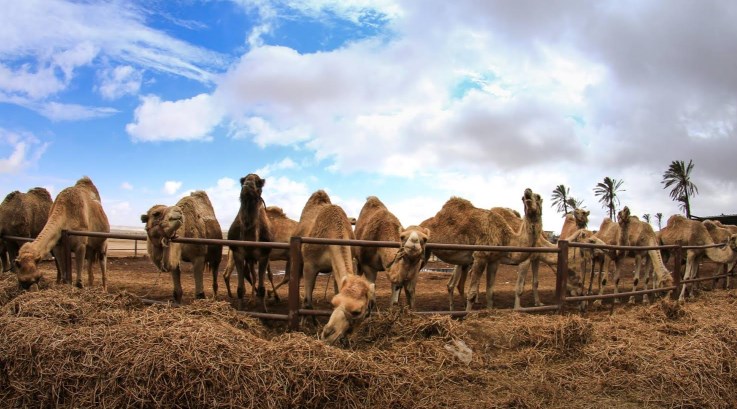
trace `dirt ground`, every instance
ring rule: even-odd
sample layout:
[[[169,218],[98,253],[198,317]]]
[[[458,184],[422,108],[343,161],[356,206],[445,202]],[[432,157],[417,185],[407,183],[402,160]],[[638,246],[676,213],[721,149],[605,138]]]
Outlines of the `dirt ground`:
[[[125,240],[109,240],[108,287],[110,292],[128,291],[146,298],[164,301],[171,301],[173,288],[170,275],[159,272],[145,254],[145,242],[136,242]],[[449,272],[432,270],[453,268],[443,262],[431,262],[421,273],[417,288],[417,311],[447,311],[448,307],[447,281],[450,276]],[[495,281],[494,296],[494,308],[511,309],[514,304],[514,292],[517,276],[517,266],[501,265]],[[319,275],[313,295],[314,309],[331,310],[330,300],[334,291],[328,275]],[[555,271],[549,267],[541,264],[539,289],[542,303],[553,304],[555,285]],[[377,301],[379,309],[388,307],[390,303],[390,285],[385,275],[380,273],[377,280]],[[194,292],[194,282],[190,263],[184,263],[182,282],[185,304],[192,301]],[[270,300],[266,303],[270,313],[286,313],[288,289],[286,284],[277,291],[281,301]],[[629,291],[632,287],[634,260],[628,257],[623,264],[624,275],[621,279],[620,291]],[[219,289],[216,298],[220,300],[228,300],[226,288],[221,275],[227,261],[224,254],[218,274]],[[528,272],[525,289],[521,302],[524,307],[533,306],[531,286],[531,273]],[[277,285],[284,277],[285,262],[273,262],[274,281]],[[55,280],[56,274],[53,263],[46,260],[41,267],[46,279]],[[248,286],[246,294],[248,310],[261,311]],[[482,277],[479,299],[475,309],[485,308],[485,278]],[[700,268],[700,277],[713,274],[715,264],[706,261]],[[212,276],[205,275],[204,286],[207,298],[213,297]],[[455,292],[454,307],[458,310],[464,308],[466,302]],[[95,285],[101,285],[99,269],[94,268]],[[234,273],[230,280],[234,295],[238,279]],[[614,292],[611,284],[606,287],[605,293]],[[83,272],[83,283],[87,286],[87,278]],[[704,285],[705,289],[711,288],[711,281]],[[301,299],[304,295],[304,289],[301,284]],[[666,266],[672,270],[672,262]],[[598,286],[594,283],[594,292]],[[401,302],[405,301],[402,293]]]

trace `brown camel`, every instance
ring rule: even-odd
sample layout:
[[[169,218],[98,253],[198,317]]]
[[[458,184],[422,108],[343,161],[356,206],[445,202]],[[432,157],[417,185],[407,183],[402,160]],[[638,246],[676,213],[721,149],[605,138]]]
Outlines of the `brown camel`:
[[[591,293],[594,276],[595,265],[598,265],[598,294],[602,295],[606,286],[610,275],[610,269],[612,262],[615,265],[614,270],[615,293],[618,293],[619,277],[620,266],[623,257],[623,253],[615,250],[605,250],[594,253],[591,274],[591,279],[589,283],[588,293]],[[618,245],[621,236],[620,225],[608,218],[603,219],[599,229],[594,236],[607,245]],[[600,305],[602,300],[596,300],[593,305]]]
[[[618,245],[625,246],[638,246],[647,247],[660,245],[651,224],[640,221],[638,217],[630,214],[630,209],[626,206],[618,212],[618,223],[620,230]],[[641,259],[647,254],[647,265],[653,269],[655,274],[655,279],[653,283],[653,288],[660,288],[672,285],[672,278],[671,274],[664,265],[660,250],[649,250],[635,252],[635,270],[632,291],[636,291],[639,283],[642,264]],[[644,289],[647,289],[647,285],[650,280],[649,272],[645,277]],[[649,297],[644,294],[643,299],[644,304],[649,302]],[[617,292],[616,284],[618,283],[619,276],[617,273],[615,281],[615,292]],[[635,300],[633,295],[629,301],[633,303]]]
[[[502,217],[491,211],[474,207],[469,201],[456,197],[450,198],[434,217],[423,222],[420,226],[428,228],[432,231],[431,241],[435,243],[505,246],[534,247],[542,230],[541,210],[542,198],[527,188],[523,195],[524,215],[522,224],[518,230],[513,230]],[[487,308],[493,308],[493,287],[497,268],[500,262],[520,263],[529,257],[529,253],[521,253],[477,251],[433,250],[434,254],[443,261],[461,266],[471,265],[470,271],[471,281],[467,297],[466,309],[471,310],[477,297],[481,276],[485,270],[487,274]]]
[[[588,222],[588,218],[590,211],[582,209],[574,209],[573,211],[566,214],[563,226],[559,237],[563,238],[567,238],[580,229],[586,229]]]
[[[206,269],[212,273],[213,279],[213,295],[216,296],[218,288],[217,279],[218,270],[222,255],[222,245],[208,245],[184,243],[171,243],[172,238],[191,238],[222,239],[222,230],[215,216],[214,209],[205,191],[196,191],[180,199],[175,206],[156,205],[150,208],[147,213],[141,216],[141,220],[145,225],[147,236],[147,247],[148,255],[160,271],[171,273],[173,284],[173,298],[177,303],[181,303],[183,293],[181,283],[181,262],[192,262],[195,281],[195,297],[200,298],[205,298],[203,283],[203,274]]]
[[[680,215],[674,215],[669,218],[666,226],[661,230],[659,235],[661,243],[667,245],[676,244],[684,246],[689,246],[712,245],[714,242],[705,226],[700,222],[694,220],[690,220]],[[717,263],[734,263],[737,258],[737,235],[732,234],[726,245],[720,248],[714,247],[703,249],[690,249],[686,251],[686,263],[684,279],[696,278],[699,263],[704,256]],[[683,286],[678,300],[684,301],[686,292],[691,290],[691,286],[687,284]]]
[[[0,206],[0,236],[13,236],[35,238],[42,230],[48,219],[49,213],[53,202],[51,196],[47,190],[37,186],[26,193],[15,191],[8,194]],[[0,252],[2,256],[3,272],[13,268],[13,264],[5,262],[17,259],[20,244],[16,241],[2,239],[0,243]],[[4,259],[7,254],[8,260]]]
[[[706,220],[702,222],[706,228],[715,243],[727,243],[732,234],[737,233],[737,226],[729,226],[734,228],[731,230],[717,221],[710,220]],[[735,263],[730,263],[728,264],[722,263],[717,266],[717,270],[715,271],[715,275],[721,275],[732,270]],[[730,282],[730,276],[725,281],[725,286],[729,288]],[[716,279],[713,285],[716,285]]]
[[[265,210],[265,204],[262,198],[262,189],[266,181],[255,174],[249,174],[240,179],[242,188],[240,195],[240,208],[228,232],[228,240],[235,240],[261,242],[272,242],[272,237],[270,223]],[[245,274],[249,276],[254,285],[257,281],[256,293],[265,312],[267,310],[265,295],[264,278],[269,259],[271,249],[267,247],[260,248],[237,246],[230,245],[230,249],[233,253],[234,262],[238,273],[238,282],[237,293],[241,309],[244,309],[245,281]],[[258,276],[255,275],[255,265],[258,261]]]
[[[270,223],[273,242],[289,243],[296,229],[298,222],[289,218],[284,212],[282,208],[277,206],[268,206],[265,210]],[[273,248],[269,255],[269,262],[279,260],[286,261],[286,273],[280,283],[274,286],[270,263],[267,269],[267,275],[272,287],[272,293],[276,301],[280,301],[276,290],[289,282],[289,250]],[[225,282],[229,297],[232,297],[230,286],[230,276],[235,266],[232,253],[229,249],[227,262],[223,277]],[[246,277],[250,281],[251,277]]]
[[[305,289],[304,308],[312,309],[312,295],[317,274],[321,272],[332,272],[338,291],[331,301],[334,309],[328,322],[322,330],[321,339],[328,343],[333,343],[344,336],[352,327],[364,319],[368,314],[370,301],[374,298],[374,284],[369,283],[365,278],[355,274],[353,259],[354,253],[349,245],[302,244],[302,250],[304,283]],[[305,237],[350,240],[354,239],[351,223],[342,208],[332,204],[328,195],[321,189],[311,195],[304,208],[294,235],[298,237]]]
[[[70,255],[63,251],[61,240],[62,230],[73,230],[109,233],[110,229],[108,220],[101,203],[99,192],[91,180],[85,176],[77,181],[74,186],[66,188],[59,193],[54,202],[49,213],[49,217],[44,227],[33,242],[26,243],[20,248],[18,257],[15,262],[20,285],[27,289],[40,280],[42,274],[37,267],[38,262],[49,255],[52,250],[57,257],[60,272],[57,279],[65,276],[66,260]],[[92,263],[97,260],[100,264],[103,290],[107,290],[106,263],[107,239],[83,236],[69,236],[70,249],[75,256],[76,268],[76,286],[82,287],[81,275],[84,262],[87,261],[88,285],[93,286]]]
[[[376,247],[359,247],[357,260],[360,270],[370,283],[375,283],[378,271],[386,271],[392,286],[392,305],[398,305],[401,290],[404,289],[409,308],[414,310],[415,302],[415,288],[419,273],[425,262],[425,245],[430,235],[430,230],[417,226],[410,226],[405,230],[395,215],[375,196],[370,196],[361,210],[355,226],[355,235],[357,240],[386,241],[399,242],[402,246],[398,248]]]

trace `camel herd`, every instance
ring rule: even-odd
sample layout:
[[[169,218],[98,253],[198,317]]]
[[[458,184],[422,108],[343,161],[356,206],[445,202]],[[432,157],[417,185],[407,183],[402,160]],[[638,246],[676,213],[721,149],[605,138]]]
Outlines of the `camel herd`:
[[[332,272],[336,293],[331,302],[334,309],[320,336],[327,342],[334,342],[375,308],[375,283],[379,271],[385,271],[391,284],[391,305],[399,304],[401,290],[405,292],[407,306],[413,310],[418,275],[430,256],[426,243],[521,247],[555,247],[542,233],[542,198],[528,188],[522,195],[522,214],[507,208],[478,209],[466,199],[451,197],[436,214],[417,225],[403,227],[397,217],[375,196],[368,197],[355,223],[321,190],[314,192],[305,205],[298,221],[290,220],[278,206],[267,207],[261,195],[267,181],[254,173],[241,178],[240,208],[227,233],[228,240],[287,243],[291,237],[396,242],[398,247],[363,247],[338,244],[303,243],[304,308],[312,308],[312,294],[318,273]],[[88,177],[83,177],[72,186],[61,191],[53,202],[49,193],[42,188],[10,193],[0,205],[0,236],[22,236],[36,239],[20,246],[13,240],[1,240],[2,269],[15,271],[20,287],[32,289],[42,277],[36,265],[44,258],[54,254],[60,281],[64,267],[70,264],[60,239],[64,230],[109,232],[110,227],[96,187]],[[223,250],[221,245],[187,244],[171,240],[178,238],[222,239],[222,230],[205,191],[194,191],[172,206],[154,205],[141,217],[147,236],[147,252],[158,270],[171,273],[174,301],[182,301],[181,262],[192,262],[195,281],[195,297],[204,298],[203,275],[207,270],[213,275],[213,295],[218,291],[217,276]],[[615,221],[606,218],[595,233],[587,229],[589,212],[579,208],[566,215],[560,237],[571,242],[611,245],[651,247],[666,244],[696,246],[720,243],[724,246],[687,250],[684,279],[696,277],[700,261],[705,257],[717,263],[721,272],[732,270],[737,259],[737,226],[726,226],[714,221],[697,222],[674,214],[661,231],[656,232],[624,207]],[[455,288],[466,300],[466,309],[471,310],[478,299],[481,276],[486,275],[486,307],[492,309],[495,276],[500,263],[519,266],[514,308],[518,308],[527,273],[531,268],[534,305],[542,305],[538,293],[538,271],[540,262],[557,267],[558,252],[531,252],[437,249],[432,252],[438,259],[456,266],[448,282],[449,307],[452,311]],[[244,307],[245,281],[249,282],[264,311],[267,307],[264,281],[268,277],[277,302],[276,289],[289,282],[289,274],[275,287],[269,266],[272,260],[289,260],[288,250],[265,247],[230,245],[224,277],[228,295],[232,297],[229,278],[233,270],[237,271],[237,296],[240,308]],[[628,252],[574,247],[569,251],[567,292],[572,295],[583,295],[585,276],[590,270],[589,293],[598,267],[598,290],[601,295],[612,273],[615,293],[619,293],[621,263]],[[98,261],[102,275],[102,286],[106,289],[106,238],[70,235],[69,242],[75,259],[76,285],[82,287],[81,273],[86,261],[89,286],[93,284],[92,265]],[[633,290],[637,289],[644,273],[644,288],[652,281],[653,289],[671,285],[672,279],[658,248],[634,252],[635,262]],[[690,287],[684,285],[679,299],[684,299]],[[467,290],[464,282],[470,273],[470,280]]]

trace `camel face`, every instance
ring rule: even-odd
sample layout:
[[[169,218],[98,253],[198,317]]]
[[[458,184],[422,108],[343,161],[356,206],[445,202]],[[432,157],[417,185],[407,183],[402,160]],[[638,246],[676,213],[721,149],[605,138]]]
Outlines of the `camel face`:
[[[583,228],[587,226],[588,222],[588,217],[590,213],[590,211],[581,209],[576,209],[573,211],[573,215],[577,226],[581,228]]]
[[[42,273],[38,270],[37,265],[40,259],[36,259],[33,252],[27,251],[27,247],[25,244],[20,249],[18,258],[13,262],[17,273],[17,277],[20,287],[25,290],[30,289],[33,285],[38,283],[42,277]]]
[[[537,221],[541,219],[542,211],[542,199],[540,195],[533,192],[531,189],[527,188],[524,193],[522,199],[524,207],[525,214],[529,219],[533,221]]]
[[[374,289],[374,284],[370,284],[365,278],[357,276],[347,276],[342,280],[340,292],[334,296],[331,302],[334,308],[328,323],[324,327],[320,338],[329,345],[334,343],[348,333],[368,315],[369,311],[369,301],[373,299]]]
[[[417,226],[412,226],[400,232],[400,241],[402,245],[397,253],[394,261],[388,266],[387,275],[393,285],[401,286],[415,277],[419,270],[419,263],[424,259],[425,251],[425,246],[429,238],[430,230]]]
[[[257,174],[249,174],[246,176],[241,178],[240,180],[242,188],[240,196],[241,200],[247,201],[250,199],[261,198],[262,189],[265,183],[265,179],[260,178]]]
[[[171,269],[170,260],[165,260],[165,249],[170,246],[170,240],[176,237],[176,233],[180,227],[184,224],[184,216],[181,208],[177,206],[168,207],[161,205],[155,205],[145,214],[141,216],[141,220],[146,224],[145,228],[148,238],[148,248],[149,256],[157,267],[164,271],[168,271]]]
[[[622,225],[628,222],[629,220],[630,214],[630,210],[626,205],[623,209],[618,212],[617,216],[617,220],[620,225]]]

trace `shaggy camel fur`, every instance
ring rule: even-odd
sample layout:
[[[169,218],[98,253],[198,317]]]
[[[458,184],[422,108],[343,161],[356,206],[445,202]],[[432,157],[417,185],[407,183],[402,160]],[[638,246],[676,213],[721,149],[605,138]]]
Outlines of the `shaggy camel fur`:
[[[344,336],[352,327],[364,319],[370,311],[369,305],[374,296],[375,285],[370,283],[363,277],[355,275],[352,246],[340,245],[302,244],[302,250],[304,283],[305,289],[304,308],[312,309],[312,295],[317,274],[321,272],[332,272],[339,292],[331,300],[334,309],[328,322],[321,333],[321,339],[328,343],[333,343]],[[321,189],[311,195],[304,208],[294,235],[298,237],[306,237],[350,240],[354,239],[351,223],[342,208],[332,204],[328,195]]]
[[[261,242],[272,242],[272,237],[270,223],[265,210],[265,204],[262,198],[262,189],[265,184],[265,180],[255,174],[249,174],[240,179],[241,187],[239,211],[228,232],[228,240],[235,240]],[[238,273],[238,283],[237,292],[240,308],[244,309],[245,279],[246,274],[251,277],[251,282],[255,284],[257,279],[256,292],[264,311],[267,311],[265,293],[264,278],[268,263],[271,249],[267,247],[260,248],[237,246],[230,245],[230,249],[233,253],[234,262]],[[255,275],[255,265],[258,261],[258,276]]]
[[[48,219],[49,213],[53,202],[51,196],[47,190],[37,186],[26,193],[15,191],[8,194],[0,206],[0,236],[13,236],[35,238],[42,230]],[[20,244],[16,241],[3,239],[0,243],[2,257],[3,271],[13,268],[12,262],[7,264],[4,256],[6,252],[9,261],[16,260]]]
[[[293,235],[296,229],[298,222],[287,217],[282,208],[277,206],[268,206],[265,210],[271,226],[272,238],[272,242],[288,243]],[[230,287],[230,277],[235,267],[232,251],[229,250],[227,262],[223,275],[229,297],[233,298]],[[272,248],[269,257],[269,262],[279,260],[286,261],[286,272],[290,271],[289,250]],[[289,282],[289,273],[285,274],[283,279],[278,285],[274,286],[270,263],[267,269],[267,275],[272,287],[272,293],[276,301],[280,301],[276,290]],[[245,277],[250,281],[251,277]]]
[[[419,226],[412,226],[404,229],[399,221],[376,196],[370,196],[361,210],[355,226],[355,235],[357,240],[386,241],[401,242],[401,247],[397,248],[375,247],[359,247],[357,260],[360,270],[371,284],[376,282],[377,271],[386,271],[392,286],[392,305],[398,305],[400,292],[403,288],[410,310],[415,308],[415,288],[419,273],[425,262],[425,245],[430,235],[429,230]]]
[[[160,271],[171,273],[173,284],[173,298],[177,303],[181,303],[183,293],[181,283],[181,262],[191,262],[193,266],[195,285],[195,297],[200,298],[205,298],[203,283],[203,274],[206,269],[212,273],[213,279],[213,295],[217,296],[217,274],[222,255],[222,245],[209,245],[182,243],[171,243],[171,239],[179,237],[190,238],[222,239],[222,230],[215,216],[214,209],[205,191],[196,191],[180,199],[175,206],[156,205],[150,208],[147,213],[141,216],[141,220],[145,225],[145,229],[147,233],[147,247],[148,255]]]
[[[20,285],[27,289],[40,280],[42,275],[36,264],[53,250],[57,258],[60,271],[57,280],[65,276],[66,260],[70,255],[63,251],[61,240],[62,230],[73,230],[109,233],[110,229],[108,219],[101,204],[99,192],[91,180],[85,176],[77,181],[74,186],[66,188],[59,193],[52,206],[45,226],[34,241],[23,245],[15,262]],[[81,288],[82,284],[81,276],[84,262],[87,261],[88,285],[93,286],[92,263],[97,260],[100,264],[103,289],[107,291],[106,263],[107,239],[83,236],[69,236],[70,249],[74,253],[76,265],[76,285]]]
[[[667,224],[659,233],[660,240],[662,244],[678,244],[684,246],[689,246],[712,245],[714,242],[706,228],[702,223],[694,220],[690,220],[680,215],[673,215],[668,220]],[[703,249],[690,249],[686,251],[686,264],[684,276],[684,280],[696,277],[699,263],[704,256],[717,263],[734,263],[737,258],[737,235],[733,234],[730,237],[726,245],[720,248],[714,247]],[[683,285],[679,300],[684,301],[686,292],[691,290],[690,284]]]
[[[433,232],[430,240],[434,243],[534,247],[542,229],[541,212],[542,198],[527,188],[522,198],[525,211],[522,225],[519,230],[513,230],[502,217],[488,210],[476,208],[467,200],[456,197],[449,199],[435,216],[423,222],[420,226],[428,228]],[[478,251],[434,250],[434,254],[443,261],[461,266],[470,265],[471,281],[467,296],[466,310],[470,310],[477,298],[481,275],[487,272],[487,308],[493,308],[493,287],[497,268],[500,262],[520,263],[529,257],[529,253],[521,253]]]
[[[647,247],[660,245],[651,224],[640,221],[638,217],[630,214],[630,209],[626,206],[618,213],[618,223],[620,230],[618,245],[625,246],[638,246]],[[652,268],[655,273],[655,279],[653,283],[653,288],[659,288],[671,286],[673,281],[671,274],[664,265],[660,250],[649,250],[645,253],[639,251],[635,253],[635,266],[633,286],[632,291],[636,291],[639,283],[642,264],[641,259],[647,254],[647,266]],[[644,289],[647,289],[647,285],[650,280],[649,272],[645,277]],[[618,292],[616,285],[620,276],[617,273],[615,281],[615,292]],[[643,303],[650,302],[647,294],[643,296]],[[635,299],[632,295],[629,301],[634,304]]]

